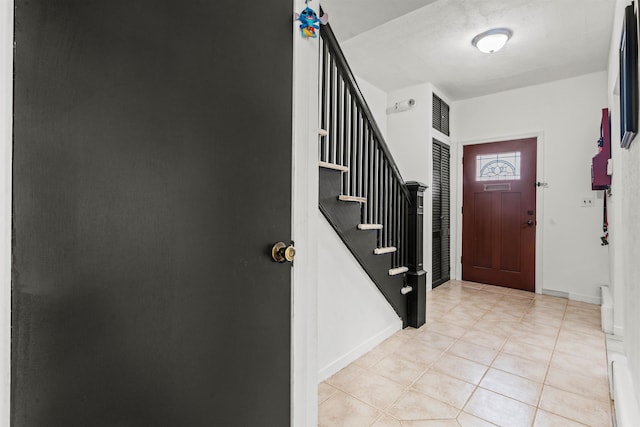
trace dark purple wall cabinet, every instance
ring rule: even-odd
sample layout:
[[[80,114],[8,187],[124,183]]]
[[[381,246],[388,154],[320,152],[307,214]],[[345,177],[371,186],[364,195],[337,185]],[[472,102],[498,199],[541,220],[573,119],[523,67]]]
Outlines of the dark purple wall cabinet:
[[[598,142],[599,152],[592,159],[592,168],[591,172],[592,180],[592,190],[603,190],[608,188],[611,184],[611,176],[607,174],[607,170],[608,162],[611,157],[611,134],[609,112],[607,108],[602,109],[601,128],[601,134],[600,139]]]

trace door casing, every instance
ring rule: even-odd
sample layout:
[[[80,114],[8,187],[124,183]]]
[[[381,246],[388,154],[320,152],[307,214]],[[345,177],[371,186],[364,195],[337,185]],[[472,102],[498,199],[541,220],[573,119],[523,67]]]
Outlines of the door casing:
[[[291,426],[317,425],[318,404],[317,371],[317,304],[318,258],[317,254],[318,226],[318,170],[317,155],[320,87],[318,74],[319,70],[319,40],[309,40],[301,38],[298,25],[294,23],[293,64],[293,162],[291,174],[292,180],[292,238],[295,242],[297,251],[295,262],[295,266],[292,270],[292,332],[292,370],[291,375],[292,405]],[[294,10],[298,12],[306,7],[305,0],[294,0]]]

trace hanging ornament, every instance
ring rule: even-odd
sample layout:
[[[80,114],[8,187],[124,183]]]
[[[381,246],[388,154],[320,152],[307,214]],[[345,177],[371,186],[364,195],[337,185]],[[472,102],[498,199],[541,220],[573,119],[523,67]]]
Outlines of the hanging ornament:
[[[328,14],[325,14],[320,17],[318,17],[316,13],[313,9],[308,6],[308,0],[305,2],[307,6],[300,14],[296,13],[295,16],[295,20],[300,21],[299,27],[303,38],[317,38],[316,30],[319,30],[319,24],[325,25],[328,21]]]

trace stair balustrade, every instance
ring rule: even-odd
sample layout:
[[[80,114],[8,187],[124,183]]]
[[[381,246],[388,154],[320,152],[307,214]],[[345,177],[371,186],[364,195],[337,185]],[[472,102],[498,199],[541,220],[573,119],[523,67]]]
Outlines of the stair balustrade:
[[[338,199],[344,202],[361,203],[360,220],[357,229],[377,233],[376,247],[372,249],[374,254],[381,256],[389,253],[390,263],[387,269],[389,276],[400,276],[402,280],[393,286],[400,286],[401,299],[389,290],[388,281],[369,271],[367,259],[345,235],[345,227],[337,225],[335,208],[330,214],[331,207],[320,198],[320,208],[341,237],[407,325],[417,327],[424,323],[425,287],[426,280],[422,265],[422,193],[426,187],[419,183],[405,183],[377,124],[360,90],[352,72],[330,26],[321,27],[320,75],[321,86],[320,126],[325,132],[321,133],[319,148],[320,167],[342,173]]]

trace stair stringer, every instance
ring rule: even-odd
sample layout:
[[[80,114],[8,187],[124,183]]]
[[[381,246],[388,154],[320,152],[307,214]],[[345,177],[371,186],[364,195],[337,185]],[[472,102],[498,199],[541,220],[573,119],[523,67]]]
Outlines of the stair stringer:
[[[342,190],[342,172],[330,169],[320,168],[319,185],[319,208],[337,234],[401,319],[403,323],[403,327],[407,327],[407,296],[400,293],[404,283],[404,274],[395,276],[389,276],[389,270],[391,266],[391,254],[375,255],[374,250],[377,246],[377,230],[360,230],[356,227],[361,223],[361,203],[339,201],[338,196]]]

